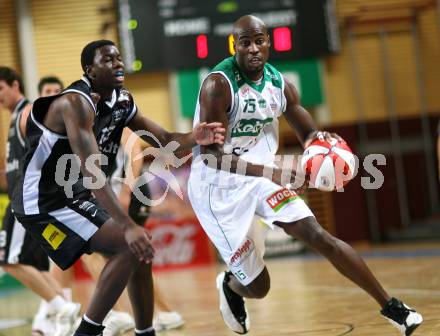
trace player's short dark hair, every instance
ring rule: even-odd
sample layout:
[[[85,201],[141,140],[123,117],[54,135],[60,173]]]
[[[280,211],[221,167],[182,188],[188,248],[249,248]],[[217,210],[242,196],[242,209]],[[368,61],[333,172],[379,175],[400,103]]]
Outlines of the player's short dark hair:
[[[81,65],[84,72],[85,74],[86,72],[86,67],[92,64],[94,59],[96,49],[100,48],[100,47],[108,45],[113,45],[114,47],[115,43],[114,42],[110,40],[106,40],[102,39],[103,40],[99,40],[93,41],[87,44],[83,49],[81,55]]]
[[[38,91],[40,95],[45,84],[59,84],[62,90],[64,87],[64,86],[62,82],[58,77],[54,76],[47,76],[42,78],[41,78],[38,84]]]
[[[6,82],[9,86],[12,86],[14,81],[17,81],[19,85],[19,90],[23,95],[24,93],[24,87],[22,79],[20,75],[15,71],[11,68],[3,66],[0,66],[0,80],[2,80]]]

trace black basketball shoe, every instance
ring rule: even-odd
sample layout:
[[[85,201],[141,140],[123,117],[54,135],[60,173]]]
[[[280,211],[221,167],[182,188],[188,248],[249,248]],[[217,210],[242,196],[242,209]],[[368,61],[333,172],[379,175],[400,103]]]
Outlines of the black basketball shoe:
[[[230,329],[239,334],[246,334],[249,330],[249,317],[245,305],[244,298],[232,291],[228,285],[229,277],[234,275],[230,272],[222,272],[217,276],[216,281],[217,288],[219,292],[220,306],[220,311],[225,323]]]
[[[414,331],[423,321],[422,316],[413,309],[409,307],[399,300],[395,298],[391,298],[386,304],[381,311],[381,314],[393,325],[399,330],[402,336],[407,336],[411,335]]]

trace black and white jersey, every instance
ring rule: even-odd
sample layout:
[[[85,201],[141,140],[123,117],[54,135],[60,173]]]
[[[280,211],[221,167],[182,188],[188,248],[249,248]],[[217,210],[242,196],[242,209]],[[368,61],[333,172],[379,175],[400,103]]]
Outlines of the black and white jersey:
[[[60,96],[67,93],[76,93],[85,97],[95,111],[94,132],[101,152],[108,156],[108,166],[112,167],[120,143],[123,129],[136,114],[137,109],[131,94],[125,88],[114,90],[111,101],[101,101],[95,106],[92,99],[92,90],[88,79],[84,77],[68,86],[60,95],[36,99],[27,123],[26,142],[26,152],[23,163],[23,175],[18,186],[14,192],[12,207],[16,213],[24,215],[32,215],[54,211],[63,207],[76,196],[83,193],[91,193],[84,187],[82,175],[73,176],[78,170],[78,166],[74,167],[75,161],[67,158],[74,156],[66,134],[60,134],[52,131],[43,125],[43,121],[51,103]],[[71,195],[65,193],[66,181],[77,181],[66,189],[74,191]],[[106,174],[110,168],[103,166],[103,170]]]
[[[29,104],[29,101],[24,98],[19,101],[12,112],[11,117],[6,148],[6,175],[8,186],[8,194],[10,199],[12,197],[13,189],[15,188],[16,184],[20,177],[21,172],[20,161],[23,157],[25,153],[25,143],[23,138],[20,132],[20,121],[23,110],[25,106]]]

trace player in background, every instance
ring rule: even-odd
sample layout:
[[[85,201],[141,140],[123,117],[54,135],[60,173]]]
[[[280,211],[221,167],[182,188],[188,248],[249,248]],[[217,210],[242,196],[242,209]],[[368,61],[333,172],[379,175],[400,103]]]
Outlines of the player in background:
[[[62,82],[58,77],[54,76],[45,76],[47,77],[42,77],[39,82],[37,87],[38,89],[39,97],[44,97],[56,95],[60,93],[61,93],[64,88],[64,86]]]
[[[239,18],[233,25],[234,47],[236,54],[220,63],[213,69],[202,85],[197,104],[194,122],[221,122],[227,130],[225,145],[215,144],[196,148],[188,185],[188,193],[195,212],[204,229],[219,251],[229,270],[218,275],[217,282],[220,298],[220,309],[226,325],[237,333],[243,334],[249,331],[249,317],[243,298],[264,298],[270,289],[269,274],[263,260],[264,244],[255,227],[251,225],[255,214],[269,227],[280,226],[289,235],[303,242],[329,260],[339,272],[363,289],[380,305],[382,314],[404,335],[410,335],[422,322],[422,316],[385,291],[359,255],[351,246],[331,235],[320,226],[310,209],[294,191],[285,188],[286,183],[295,183],[296,169],[289,170],[287,180],[283,180],[281,169],[274,167],[273,162],[278,146],[278,118],[283,115],[304,146],[315,139],[319,133],[311,116],[300,104],[297,90],[284,76],[268,63],[270,41],[266,26],[259,18],[250,15]],[[330,135],[325,131],[324,137],[330,141]],[[272,170],[274,174],[266,174]]]
[[[212,124],[202,123],[196,126],[192,132],[184,134],[168,132],[139,112],[130,93],[123,86],[125,75],[123,61],[113,41],[99,40],[86,45],[81,54],[81,65],[85,76],[73,83],[59,95],[37,99],[33,106],[26,133],[27,149],[23,163],[23,173],[15,190],[12,204],[16,217],[40,244],[53,261],[63,269],[69,268],[82,254],[97,252],[109,258],[99,278],[89,306],[74,336],[101,335],[104,328],[102,322],[123,291],[127,287],[136,323],[135,336],[149,336],[156,335],[152,327],[153,305],[151,266],[154,251],[146,230],[138,225],[126,214],[106,180],[106,176],[114,163],[124,127],[146,132],[142,138],[153,145],[157,145],[151,138],[158,138],[163,145],[177,141],[183,149],[188,149],[197,144],[223,143],[223,130],[217,122]]]
[[[79,314],[80,304],[69,302],[64,298],[60,285],[49,273],[49,260],[47,255],[39,245],[15,218],[9,205],[6,210],[0,233],[0,264],[2,268],[45,301],[45,315],[36,314],[32,324],[32,333],[36,335],[67,335],[73,322]],[[6,152],[6,175],[8,195],[11,199],[14,189],[21,175],[21,160],[25,153],[24,137],[26,130],[26,122],[32,106],[25,97],[21,77],[12,69],[5,67],[0,67],[0,101],[11,113],[11,117]]]

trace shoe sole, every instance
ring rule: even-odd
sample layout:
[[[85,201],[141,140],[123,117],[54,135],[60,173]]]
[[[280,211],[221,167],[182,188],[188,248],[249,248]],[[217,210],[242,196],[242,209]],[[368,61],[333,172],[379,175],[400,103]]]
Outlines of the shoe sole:
[[[167,325],[162,324],[161,326],[163,328],[160,330],[168,330],[181,328],[185,323],[185,321],[180,321],[173,324]]]
[[[418,323],[416,323],[404,330],[401,329],[401,325],[398,324],[393,320],[389,318],[384,316],[386,320],[388,320],[392,325],[398,329],[399,329],[401,335],[408,336],[412,335],[413,332],[422,324],[423,320],[423,317],[422,320]]]
[[[249,329],[242,332],[234,330],[233,328],[226,323],[226,320],[224,316],[223,315],[221,304],[222,298],[226,303],[227,301],[222,288],[225,274],[224,272],[223,272],[219,274],[216,279],[216,284],[217,290],[218,290],[221,297],[219,304],[219,309],[223,320],[228,327],[229,328],[233,331],[238,334],[247,334],[249,331]],[[237,322],[240,326],[241,328],[242,326],[241,325]],[[231,314],[232,316],[232,311]]]

